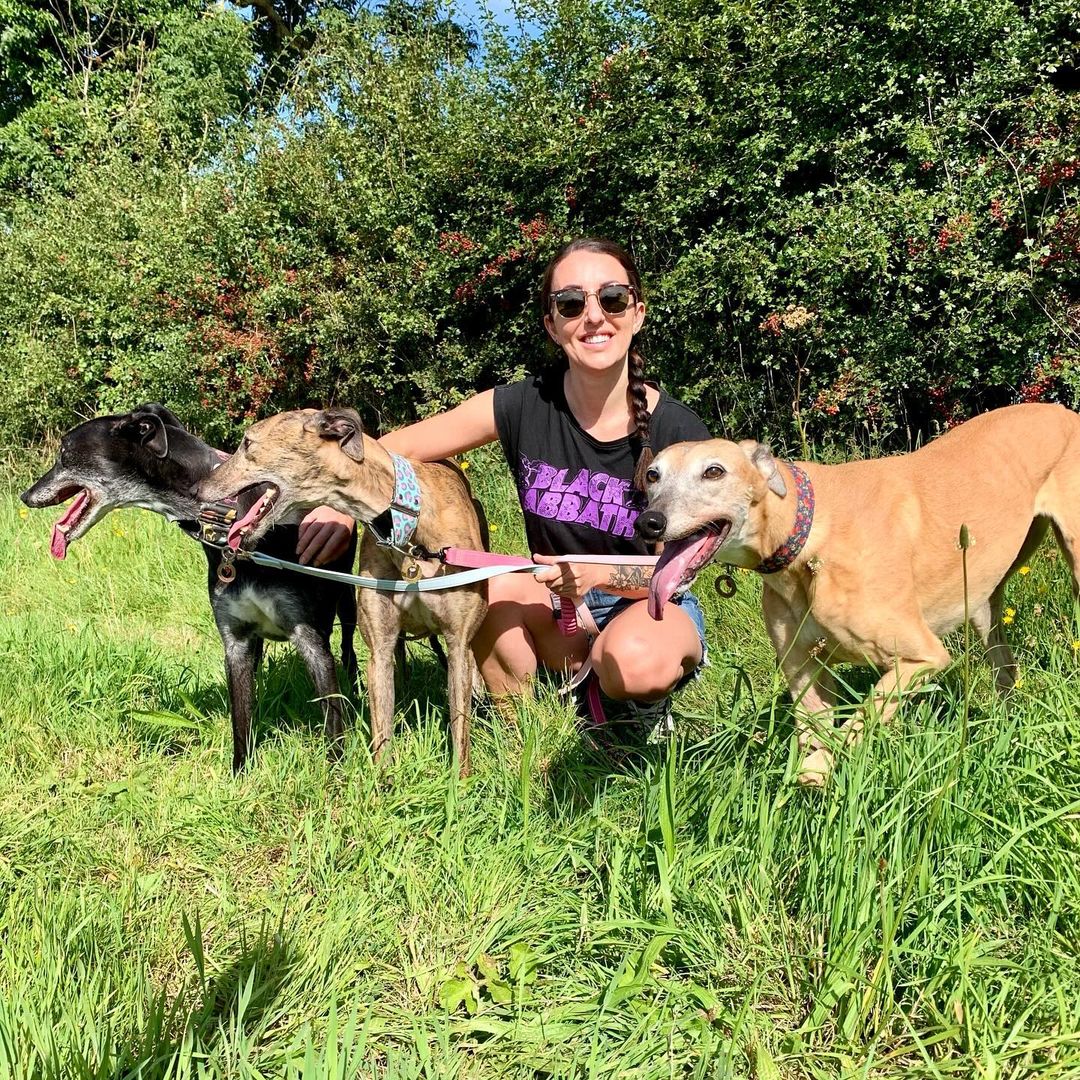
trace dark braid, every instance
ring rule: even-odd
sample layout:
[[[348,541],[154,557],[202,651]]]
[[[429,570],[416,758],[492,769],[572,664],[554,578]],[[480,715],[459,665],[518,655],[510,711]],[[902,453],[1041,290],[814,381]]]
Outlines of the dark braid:
[[[637,438],[641,444],[633,481],[635,488],[644,492],[646,484],[646,475],[654,456],[650,439],[650,426],[651,414],[647,403],[646,388],[644,377],[644,357],[635,345],[631,344],[628,356],[628,395]]]
[[[651,415],[647,402],[644,374],[644,357],[632,341],[628,356],[628,400],[640,449],[633,481],[635,488],[643,492],[645,486],[645,475],[653,459],[650,437],[650,425]],[[540,301],[542,312],[545,317],[551,313],[551,285],[556,267],[567,256],[577,251],[584,250],[611,256],[621,264],[627,275],[627,282],[633,289],[637,300],[643,299],[640,275],[630,255],[619,245],[611,241],[593,238],[580,238],[569,243],[560,249],[549,263],[542,279]],[[565,355],[559,350],[562,367],[566,365]]]

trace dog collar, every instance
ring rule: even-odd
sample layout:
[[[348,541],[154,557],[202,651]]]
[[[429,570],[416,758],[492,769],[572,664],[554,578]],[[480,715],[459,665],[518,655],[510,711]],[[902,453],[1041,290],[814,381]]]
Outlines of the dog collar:
[[[755,567],[755,571],[762,574],[771,574],[787,568],[798,556],[803,549],[812,527],[815,503],[814,491],[809,478],[803,470],[793,463],[788,462],[788,467],[795,480],[797,495],[796,518],[788,539],[770,556]]]
[[[404,457],[391,453],[395,475],[394,490],[390,506],[371,521],[369,526],[379,545],[402,549],[411,539],[415,532],[420,510],[420,489],[415,472],[410,462]]]

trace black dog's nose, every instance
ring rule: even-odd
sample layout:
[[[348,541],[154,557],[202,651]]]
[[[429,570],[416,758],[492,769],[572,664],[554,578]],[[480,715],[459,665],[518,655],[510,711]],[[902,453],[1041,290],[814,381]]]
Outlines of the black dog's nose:
[[[646,510],[638,515],[635,525],[635,529],[640,537],[646,541],[653,542],[660,540],[666,529],[667,524],[665,514],[655,510]]]

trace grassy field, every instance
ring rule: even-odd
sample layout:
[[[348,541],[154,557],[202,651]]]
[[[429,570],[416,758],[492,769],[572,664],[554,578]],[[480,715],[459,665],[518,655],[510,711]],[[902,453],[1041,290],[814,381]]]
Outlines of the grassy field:
[[[221,653],[204,592],[204,560],[194,544],[150,513],[109,516],[59,564],[47,555],[51,513],[23,511],[16,492],[44,459],[11,454],[0,513],[0,1077],[339,1077],[1080,1077],[1080,639],[1063,566],[1044,549],[1009,594],[1022,682],[1007,704],[996,700],[977,650],[952,642],[958,662],[888,730],[871,730],[822,793],[796,786],[790,715],[757,611],[758,581],[740,574],[737,598],[720,602],[707,579],[697,585],[710,619],[711,667],[677,699],[678,738],[618,767],[583,747],[568,710],[550,689],[521,709],[519,730],[508,730],[482,709],[474,725],[474,776],[458,783],[450,771],[441,673],[426,646],[413,645],[391,764],[376,772],[367,754],[362,694],[343,764],[328,769],[307,675],[286,646],[271,646],[260,677],[256,756],[247,772],[233,780]],[[489,457],[472,463],[503,550],[521,550],[510,490]]]

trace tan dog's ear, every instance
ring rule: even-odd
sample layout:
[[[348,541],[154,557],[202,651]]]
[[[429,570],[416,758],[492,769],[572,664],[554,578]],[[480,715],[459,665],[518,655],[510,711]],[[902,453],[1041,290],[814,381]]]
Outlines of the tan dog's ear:
[[[739,444],[751,462],[760,474],[765,478],[769,490],[780,497],[787,496],[787,487],[770,448],[765,444],[749,440],[742,440]]]
[[[355,461],[361,463],[364,459],[363,429],[361,418],[355,410],[348,408],[336,408],[317,412],[304,425],[304,429],[318,434],[320,438],[337,441],[343,453]]]

